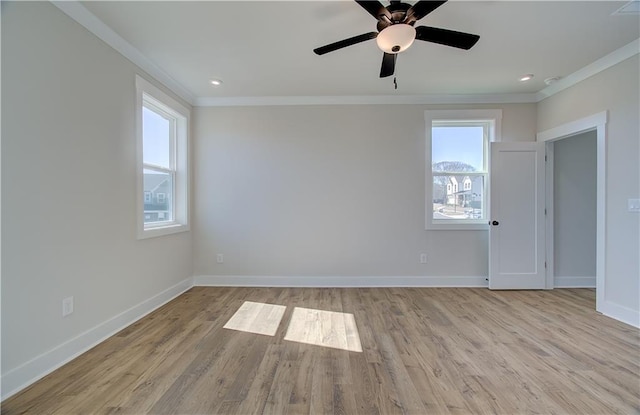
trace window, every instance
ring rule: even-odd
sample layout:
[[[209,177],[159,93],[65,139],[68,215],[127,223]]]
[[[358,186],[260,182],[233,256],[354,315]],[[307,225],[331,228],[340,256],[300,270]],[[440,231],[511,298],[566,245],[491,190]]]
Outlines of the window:
[[[189,110],[172,98],[142,78],[136,76],[137,100],[138,191],[140,203],[138,209],[138,238],[145,238],[189,230],[188,217],[188,138]]]
[[[425,111],[426,127],[426,229],[471,230],[487,230],[488,212],[488,160],[489,142],[499,140],[501,110],[454,110],[450,111]]]

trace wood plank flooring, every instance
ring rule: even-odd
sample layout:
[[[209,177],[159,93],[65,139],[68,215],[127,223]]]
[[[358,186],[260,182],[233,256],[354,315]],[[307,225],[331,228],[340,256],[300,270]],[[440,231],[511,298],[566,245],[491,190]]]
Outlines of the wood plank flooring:
[[[343,350],[362,352],[358,331],[353,314],[340,312],[312,309],[299,307],[295,307],[291,316],[285,336],[283,340],[297,342],[325,347],[336,348]]]
[[[308,288],[228,288],[196,287],[1,404],[3,414],[408,414],[640,414],[640,335],[637,329],[595,313],[595,291],[583,289],[564,289],[549,291],[491,291],[487,289],[425,288],[312,289]],[[294,308],[299,307],[354,314],[363,352],[354,352],[283,340]],[[245,301],[284,305],[286,310],[274,337],[225,329],[224,325]]]
[[[277,331],[286,308],[285,306],[260,303],[245,301],[236,312],[223,327],[223,328],[265,335],[274,336]]]

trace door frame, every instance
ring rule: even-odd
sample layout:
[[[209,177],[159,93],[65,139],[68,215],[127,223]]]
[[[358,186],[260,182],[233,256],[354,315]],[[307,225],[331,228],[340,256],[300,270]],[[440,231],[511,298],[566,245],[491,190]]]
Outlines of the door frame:
[[[553,193],[553,142],[590,131],[596,131],[596,150],[597,154],[596,169],[597,173],[596,184],[596,310],[600,311],[604,304],[605,294],[606,228],[605,224],[606,196],[606,126],[608,118],[608,112],[604,111],[541,132],[536,135],[536,141],[545,143],[547,157],[545,182],[546,186],[545,204],[546,212],[546,258],[547,263],[546,274],[546,289],[552,289],[554,285],[554,272]]]

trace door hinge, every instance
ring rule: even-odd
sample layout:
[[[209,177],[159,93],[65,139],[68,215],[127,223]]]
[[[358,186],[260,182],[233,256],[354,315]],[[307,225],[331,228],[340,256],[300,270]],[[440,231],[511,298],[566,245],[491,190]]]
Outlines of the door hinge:
[[[544,264],[545,270],[547,267],[547,263],[545,260]]]
[[[544,212],[545,217],[547,214],[547,210],[545,207]]]
[[[547,161],[547,156],[545,153],[545,159],[544,159],[546,163]]]

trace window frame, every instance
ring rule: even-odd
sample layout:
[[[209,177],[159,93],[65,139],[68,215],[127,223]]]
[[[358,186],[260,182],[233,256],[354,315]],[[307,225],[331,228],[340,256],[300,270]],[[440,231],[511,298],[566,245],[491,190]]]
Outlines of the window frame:
[[[136,137],[137,159],[137,235],[138,239],[142,239],[172,234],[190,230],[189,215],[189,138],[190,110],[149,82],[140,76],[136,74]],[[170,120],[170,168],[144,163],[143,154],[143,106]],[[171,220],[145,223],[144,203],[145,199],[144,182],[144,169],[148,169],[168,174],[172,176]]]
[[[490,169],[490,142],[496,142],[501,141],[501,131],[502,109],[482,109],[470,110],[425,110],[425,226],[425,230],[488,230],[488,225],[490,193],[489,173]],[[432,129],[435,122],[435,126],[483,125],[488,125],[484,142],[484,170],[480,172],[438,172],[434,175],[432,156]],[[484,176],[483,200],[484,198],[483,211],[485,217],[480,219],[433,219],[433,177],[438,175],[448,176],[453,175],[462,177],[467,176]]]

